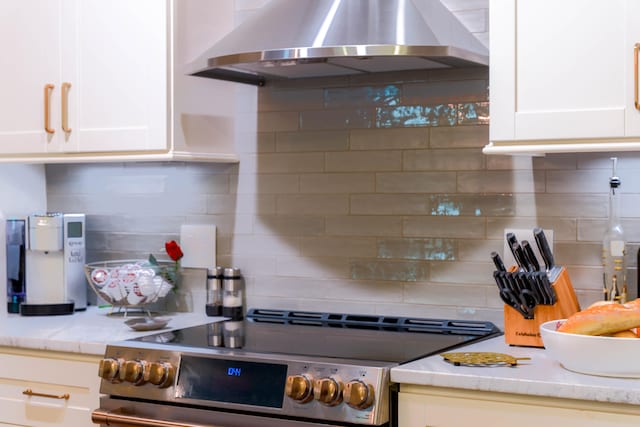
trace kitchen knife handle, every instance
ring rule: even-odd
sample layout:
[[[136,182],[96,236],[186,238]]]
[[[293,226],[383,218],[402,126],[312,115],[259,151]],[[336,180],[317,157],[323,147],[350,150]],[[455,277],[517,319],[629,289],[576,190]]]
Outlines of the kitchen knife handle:
[[[497,270],[497,271],[501,271],[503,272],[507,271],[502,259],[498,253],[494,251],[494,252],[491,253],[491,257]]]
[[[531,267],[527,261],[523,250],[520,244],[519,243],[515,243],[513,244],[512,245],[512,250],[516,259],[516,261],[519,266],[524,271],[531,271]]]
[[[521,243],[522,248],[527,259],[532,268],[532,271],[539,271],[540,269],[540,265],[533,250],[533,249],[527,240],[523,240]]]
[[[550,247],[547,240],[544,232],[542,228],[538,227],[534,229],[534,236],[547,270],[551,270],[555,265],[554,258]]]
[[[44,129],[46,133],[51,134],[55,134],[55,129],[50,127],[50,96],[55,86],[52,84],[46,84],[44,88]]]
[[[510,232],[506,234],[506,240],[513,257],[516,262],[519,265],[517,258],[517,256],[514,250],[514,246],[513,245],[518,243],[517,239],[514,233]]]

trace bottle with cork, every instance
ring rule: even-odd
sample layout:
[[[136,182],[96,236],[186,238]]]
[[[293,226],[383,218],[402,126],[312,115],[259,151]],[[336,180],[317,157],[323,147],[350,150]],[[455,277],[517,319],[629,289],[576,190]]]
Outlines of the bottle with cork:
[[[625,257],[627,250],[627,243],[623,229],[620,221],[619,212],[620,195],[618,190],[621,184],[621,180],[616,174],[617,158],[611,158],[613,165],[613,172],[609,182],[609,211],[607,228],[604,235],[602,249],[603,271],[603,299],[606,301],[612,301],[623,303],[627,301],[627,270]]]

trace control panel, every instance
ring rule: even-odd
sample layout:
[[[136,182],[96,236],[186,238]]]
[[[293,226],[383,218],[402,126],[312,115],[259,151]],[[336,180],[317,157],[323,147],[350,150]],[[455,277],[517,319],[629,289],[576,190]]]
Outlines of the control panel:
[[[98,375],[102,378],[101,393],[124,398],[141,398],[178,404],[249,410],[259,412],[373,425],[382,424],[389,419],[389,367],[385,365],[373,366],[356,365],[349,363],[329,363],[325,361],[301,360],[291,356],[284,360],[273,355],[244,355],[199,351],[179,352],[112,346],[108,346],[106,356],[99,362]]]

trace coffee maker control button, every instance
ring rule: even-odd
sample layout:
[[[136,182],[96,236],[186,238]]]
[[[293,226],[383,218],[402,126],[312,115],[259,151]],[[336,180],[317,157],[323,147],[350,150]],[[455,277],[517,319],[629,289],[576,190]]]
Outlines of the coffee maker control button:
[[[351,407],[358,409],[365,409],[371,406],[374,400],[374,387],[359,380],[354,380],[347,383],[345,386],[343,394],[345,402]]]

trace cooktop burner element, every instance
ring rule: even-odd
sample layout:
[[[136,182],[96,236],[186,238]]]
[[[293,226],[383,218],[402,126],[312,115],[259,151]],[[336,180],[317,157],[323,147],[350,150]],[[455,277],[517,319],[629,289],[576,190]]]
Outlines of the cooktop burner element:
[[[159,333],[109,345],[100,367],[101,393],[109,396],[103,400],[104,409],[113,409],[124,400],[144,401],[148,404],[169,404],[186,408],[232,411],[278,417],[312,420],[326,420],[349,424],[388,425],[390,418],[391,395],[390,369],[399,364],[502,334],[491,322],[342,314],[279,310],[252,309],[243,321],[226,321]]]

